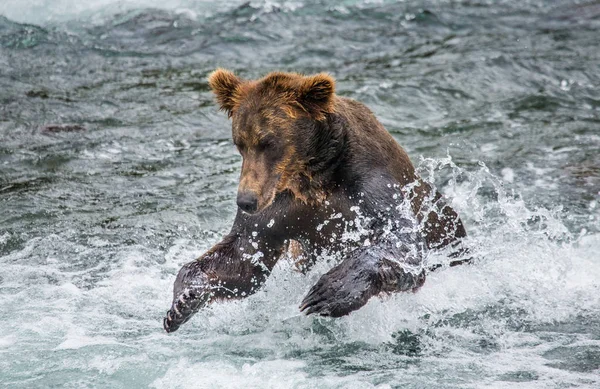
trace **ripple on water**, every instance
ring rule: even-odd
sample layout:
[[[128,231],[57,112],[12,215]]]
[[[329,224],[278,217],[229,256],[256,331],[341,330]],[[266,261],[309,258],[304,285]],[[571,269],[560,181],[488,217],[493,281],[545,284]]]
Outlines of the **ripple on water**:
[[[0,329],[0,384],[10,387],[299,388],[510,388],[599,387],[600,347],[600,227],[599,93],[596,5],[547,2],[453,3],[444,1],[254,2],[154,1],[117,2],[113,0],[37,2],[9,0],[0,3]],[[300,315],[297,307],[307,290],[337,260],[329,255],[304,277],[286,260],[278,264],[263,291],[245,300],[215,305],[199,313],[176,334],[163,334],[160,321],[170,303],[172,282],[180,266],[204,252],[230,228],[241,161],[230,141],[229,122],[215,107],[205,76],[217,66],[226,66],[251,79],[271,70],[329,71],[337,78],[337,94],[365,101],[409,153],[424,178],[437,184],[466,223],[475,264],[433,272],[419,293],[385,296],[338,320]],[[428,256],[429,263],[448,263],[440,253]]]

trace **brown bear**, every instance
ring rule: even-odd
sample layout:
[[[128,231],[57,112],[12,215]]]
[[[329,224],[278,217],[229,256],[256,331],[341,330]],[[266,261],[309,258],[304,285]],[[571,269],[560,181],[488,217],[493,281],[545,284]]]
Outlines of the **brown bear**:
[[[227,70],[217,69],[208,80],[220,106],[232,120],[233,141],[243,158],[237,200],[238,210],[230,233],[198,259],[183,266],[175,280],[172,305],[163,322],[166,332],[175,331],[197,311],[215,300],[245,297],[258,291],[278,260],[294,241],[302,247],[303,264],[308,268],[317,259],[319,250],[344,253],[342,261],[319,279],[300,304],[300,311],[338,318],[360,308],[372,297],[384,292],[409,291],[419,288],[426,278],[422,260],[425,250],[436,249],[456,243],[467,234],[456,212],[446,204],[438,192],[419,178],[408,156],[367,107],[356,101],[335,95],[335,80],[327,74],[308,76],[293,73],[273,72],[258,80],[243,80]],[[364,234],[360,240],[342,239],[343,234],[359,230]]]

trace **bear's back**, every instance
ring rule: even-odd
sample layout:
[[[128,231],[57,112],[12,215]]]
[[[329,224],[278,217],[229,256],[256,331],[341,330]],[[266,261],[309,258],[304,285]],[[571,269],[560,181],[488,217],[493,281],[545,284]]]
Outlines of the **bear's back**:
[[[334,113],[341,116],[346,123],[346,131],[350,157],[356,169],[364,169],[365,174],[378,170],[382,170],[390,175],[403,186],[415,181],[417,177],[413,165],[406,152],[376,118],[370,109],[360,102],[347,98],[336,96]]]

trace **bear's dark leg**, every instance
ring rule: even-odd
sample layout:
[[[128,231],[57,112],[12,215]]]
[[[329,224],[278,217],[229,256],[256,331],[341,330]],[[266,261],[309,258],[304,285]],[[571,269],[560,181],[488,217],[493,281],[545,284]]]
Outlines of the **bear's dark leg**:
[[[163,321],[164,328],[168,333],[176,330],[199,310],[214,300],[242,298],[250,295],[258,291],[267,278],[282,251],[265,248],[261,251],[250,245],[246,245],[247,239],[243,239],[238,236],[230,234],[212,249],[197,260],[184,265],[179,272],[174,285],[173,302]]]
[[[421,266],[423,249],[426,244],[414,234],[401,234],[397,236],[389,236],[381,239],[372,246],[362,247],[351,252],[347,258],[324,275],[320,279],[311,289],[300,305],[300,309],[307,314],[317,313],[318,315],[337,317],[345,315],[365,305],[370,298],[384,292],[395,292],[416,290],[425,282],[425,271]]]
[[[163,326],[167,332],[175,331],[199,310],[215,300],[241,298],[248,296],[259,290],[266,280],[276,262],[281,256],[285,248],[283,237],[273,235],[275,230],[264,226],[265,222],[258,218],[253,218],[239,212],[231,232],[220,242],[198,259],[183,266],[179,272],[174,284],[172,305],[163,321]]]

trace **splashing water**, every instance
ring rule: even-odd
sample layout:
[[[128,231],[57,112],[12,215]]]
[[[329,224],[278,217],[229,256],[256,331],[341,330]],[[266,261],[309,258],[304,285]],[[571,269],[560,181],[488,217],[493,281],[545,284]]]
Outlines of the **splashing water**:
[[[481,7],[479,2],[421,1],[417,3],[389,1],[223,3],[217,6],[205,1],[167,1],[19,2],[10,0],[0,5],[0,336],[0,385],[13,388],[54,387],[249,388],[551,388],[600,386],[600,159],[600,95],[598,91],[597,2],[584,2],[568,6],[545,1],[501,2]],[[350,315],[336,320],[299,314],[298,303],[320,276],[340,259],[339,253],[322,253],[320,262],[306,276],[296,270],[293,261],[280,260],[262,291],[244,300],[211,305],[171,336],[162,332],[161,319],[170,303],[172,283],[179,267],[214,245],[232,224],[240,160],[231,144],[228,123],[216,110],[204,78],[215,66],[227,66],[250,78],[270,70],[331,71],[336,76],[338,93],[365,102],[410,154],[422,177],[437,186],[464,220],[474,264],[432,271],[419,292],[381,296]],[[445,252],[428,254],[427,264],[450,263]],[[361,232],[339,238],[361,241]],[[366,225],[359,215],[352,223]]]

